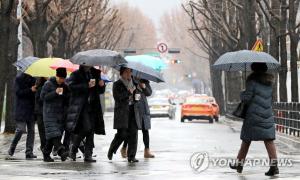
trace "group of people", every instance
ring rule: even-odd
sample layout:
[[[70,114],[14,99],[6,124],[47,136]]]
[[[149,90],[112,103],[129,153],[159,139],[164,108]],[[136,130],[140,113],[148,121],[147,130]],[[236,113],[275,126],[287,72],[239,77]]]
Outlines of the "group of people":
[[[68,79],[66,68],[57,68],[55,77],[45,78],[41,77],[35,78],[25,73],[21,73],[16,77],[15,84],[16,105],[15,109],[16,131],[8,152],[10,156],[14,155],[17,145],[21,138],[23,133],[27,130],[26,151],[26,159],[33,159],[38,157],[33,153],[34,146],[35,128],[35,123],[37,121],[41,145],[40,148],[43,154],[43,160],[46,162],[52,162],[55,160],[50,156],[53,151],[64,161],[69,158],[75,162],[78,149],[83,153],[85,162],[97,162],[93,157],[93,150],[95,146],[94,139],[94,135],[105,135],[105,126],[101,104],[100,95],[104,93],[106,88],[106,84],[101,78],[101,70],[88,66],[81,66],[78,70],[73,72]],[[147,101],[147,96],[150,96],[152,92],[149,81],[132,77],[130,68],[122,67],[120,71],[120,80],[113,84],[113,96],[115,100],[114,119],[114,127],[117,131],[108,153],[108,157],[111,161],[113,155],[118,149],[120,145],[124,142],[121,152],[122,158],[128,158],[128,162],[132,163],[139,162],[135,157],[137,149],[138,129],[143,130],[143,138],[145,145],[145,158],[154,158],[149,149],[149,133],[148,131],[151,127],[150,113]]]

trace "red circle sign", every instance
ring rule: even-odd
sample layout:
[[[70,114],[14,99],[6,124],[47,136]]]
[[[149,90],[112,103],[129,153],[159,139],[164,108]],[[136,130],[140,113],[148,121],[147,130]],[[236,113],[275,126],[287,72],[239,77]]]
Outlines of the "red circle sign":
[[[160,53],[164,53],[168,51],[168,47],[167,44],[163,43],[159,43],[161,44],[158,44],[157,49]]]

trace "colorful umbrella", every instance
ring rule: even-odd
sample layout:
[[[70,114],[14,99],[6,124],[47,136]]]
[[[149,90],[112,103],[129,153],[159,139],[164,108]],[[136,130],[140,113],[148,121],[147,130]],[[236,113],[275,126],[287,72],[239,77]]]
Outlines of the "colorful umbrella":
[[[61,59],[57,58],[50,67],[51,68],[55,70],[58,68],[62,68],[62,67],[67,69],[67,71],[72,72],[73,72],[79,69],[79,65],[74,64],[68,60]]]
[[[55,69],[49,68],[57,62],[61,62],[64,61],[63,59],[59,58],[43,58],[33,63],[26,69],[24,73],[28,74],[34,77],[49,77],[57,75]]]

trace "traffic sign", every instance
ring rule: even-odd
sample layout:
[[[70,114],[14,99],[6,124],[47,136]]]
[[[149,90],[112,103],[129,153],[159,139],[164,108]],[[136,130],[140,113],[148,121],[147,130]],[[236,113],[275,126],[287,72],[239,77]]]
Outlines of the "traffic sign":
[[[159,43],[157,47],[157,49],[160,53],[164,53],[168,51],[168,48],[167,44],[163,43]]]
[[[263,50],[263,44],[261,39],[258,39],[255,43],[252,49],[254,51],[262,52]]]

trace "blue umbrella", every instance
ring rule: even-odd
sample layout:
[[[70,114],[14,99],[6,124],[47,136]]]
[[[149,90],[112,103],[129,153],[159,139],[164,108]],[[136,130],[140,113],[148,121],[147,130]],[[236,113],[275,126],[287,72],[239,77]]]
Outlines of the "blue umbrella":
[[[24,72],[28,69],[27,68],[35,62],[39,60],[39,58],[30,56],[27,57],[19,60],[12,64],[19,70],[19,71]]]
[[[161,73],[152,68],[138,62],[133,62],[129,61],[129,62],[125,64],[121,64],[117,66],[114,67],[115,69],[120,70],[121,67],[126,67],[132,69],[132,75],[141,79],[144,79],[158,83],[162,82],[166,82],[165,81]]]
[[[134,56],[127,56],[124,58],[128,61],[133,62],[137,62],[149,67],[150,67],[158,71],[161,71],[162,69],[166,69],[167,67],[166,63],[164,62],[159,58],[147,55],[136,55]]]

